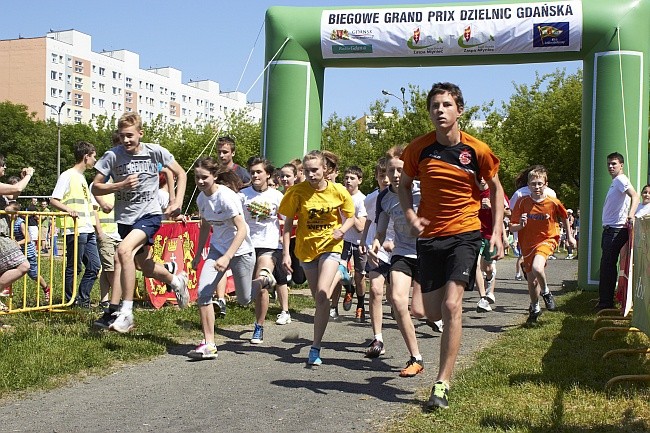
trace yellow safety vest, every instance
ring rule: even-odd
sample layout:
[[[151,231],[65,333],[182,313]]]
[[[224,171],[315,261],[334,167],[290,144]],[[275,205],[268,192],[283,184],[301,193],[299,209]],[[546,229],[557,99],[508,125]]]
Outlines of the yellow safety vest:
[[[115,222],[114,209],[115,195],[111,193],[101,197],[113,208],[109,213],[105,213],[100,206],[99,213],[99,221],[103,232],[108,235],[113,234],[118,232],[117,223]]]
[[[61,201],[65,205],[77,212],[78,216],[78,227],[83,227],[89,224],[95,226],[95,219],[93,215],[93,209],[88,186],[84,176],[73,169],[67,171],[73,170],[68,190]],[[63,227],[63,220],[65,220],[65,228],[70,230],[74,229],[74,221],[71,217],[57,219],[57,227]]]

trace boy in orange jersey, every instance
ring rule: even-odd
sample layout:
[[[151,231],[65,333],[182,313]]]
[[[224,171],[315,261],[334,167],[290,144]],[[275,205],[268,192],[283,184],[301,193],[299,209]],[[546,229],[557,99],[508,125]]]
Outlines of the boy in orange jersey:
[[[489,185],[493,216],[493,230],[489,245],[495,261],[503,257],[502,233],[503,229],[504,193],[498,177],[499,160],[486,144],[460,130],[458,121],[464,110],[465,104],[460,87],[451,83],[435,83],[427,96],[427,108],[435,130],[413,140],[406,148],[401,158],[404,162],[398,193],[406,220],[414,232],[418,234],[417,249],[421,288],[426,317],[433,321],[443,318],[444,330],[441,338],[439,371],[429,399],[426,405],[426,410],[447,409],[449,385],[459,348],[462,334],[462,303],[464,291],[471,287],[475,276],[478,253],[481,245],[480,223],[478,216],[480,201],[478,182],[482,176]],[[413,204],[412,189],[416,178],[420,181],[422,196],[416,213]]]
[[[547,183],[547,171],[543,168],[538,168],[531,171],[528,175],[528,185],[531,192],[530,196],[524,197],[517,202],[513,211],[511,230],[519,233],[519,242],[523,259],[523,268],[527,277],[529,294],[531,301],[527,323],[534,323],[542,312],[539,303],[540,294],[543,299],[548,310],[552,311],[556,309],[554,298],[547,285],[547,281],[544,269],[549,256],[552,255],[558,244],[560,235],[557,224],[561,221],[566,231],[568,245],[574,248],[576,243],[571,230],[566,209],[558,199],[545,195],[545,190]]]

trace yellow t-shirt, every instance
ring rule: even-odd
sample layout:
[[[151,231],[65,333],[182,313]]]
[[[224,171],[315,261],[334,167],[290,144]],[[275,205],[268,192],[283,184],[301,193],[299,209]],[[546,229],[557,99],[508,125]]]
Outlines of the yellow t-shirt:
[[[289,188],[283,198],[277,213],[284,215],[297,215],[298,223],[296,230],[296,241],[295,254],[302,262],[309,262],[314,260],[323,253],[328,252],[341,253],[343,245],[343,240],[336,240],[332,238],[333,231],[341,226],[342,222],[341,214],[349,219],[354,216],[355,209],[352,198],[347,190],[340,184],[329,182],[324,191],[317,191],[306,181]]]

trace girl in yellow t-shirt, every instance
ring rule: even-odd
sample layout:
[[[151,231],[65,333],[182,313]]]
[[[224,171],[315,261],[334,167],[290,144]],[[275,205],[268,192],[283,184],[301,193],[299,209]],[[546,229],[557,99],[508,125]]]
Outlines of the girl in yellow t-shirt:
[[[351,196],[343,186],[325,179],[326,163],[321,151],[312,151],[303,158],[303,170],[307,180],[291,187],[284,196],[278,210],[281,215],[297,215],[296,241],[295,252],[304,270],[311,291],[316,303],[316,310],[314,320],[314,338],[308,359],[308,365],[318,365],[322,363],[320,356],[320,346],[329,318],[329,300],[332,293],[332,283],[337,271],[343,244],[343,235],[353,224],[354,206]],[[292,272],[289,246],[291,235],[291,225],[286,224],[283,231],[283,264],[288,272]],[[349,219],[342,224],[341,214]]]

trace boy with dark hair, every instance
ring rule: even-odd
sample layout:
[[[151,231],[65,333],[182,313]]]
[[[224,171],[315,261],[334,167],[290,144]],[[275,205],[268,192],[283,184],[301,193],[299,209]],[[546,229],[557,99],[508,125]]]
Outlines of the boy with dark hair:
[[[236,150],[235,140],[229,136],[218,137],[217,141],[218,155],[219,159],[223,165],[234,172],[241,180],[243,184],[243,187],[249,186],[251,182],[251,176],[245,168],[233,162]]]
[[[407,222],[419,236],[417,243],[418,261],[426,316],[433,321],[442,317],[445,326],[441,339],[439,371],[429,399],[426,405],[427,409],[448,408],[448,396],[449,384],[459,349],[462,333],[462,308],[463,292],[473,284],[481,239],[478,212],[480,206],[478,181],[482,176],[489,185],[493,216],[493,231],[488,249],[494,252],[493,259],[503,258],[502,232],[503,228],[503,189],[498,178],[499,161],[486,144],[460,130],[458,121],[463,113],[465,103],[460,89],[453,83],[435,83],[427,96],[427,108],[435,130],[413,140],[406,148],[401,158],[404,162],[398,194]],[[418,211],[414,211],[412,190],[416,177],[421,183],[422,196]]]
[[[162,223],[162,211],[158,198],[159,181],[158,174],[158,163],[169,168],[177,179],[177,194],[166,210],[167,217],[175,217],[180,213],[186,185],[186,173],[167,149],[155,144],[140,142],[143,135],[141,117],[135,113],[126,113],[118,120],[118,129],[120,144],[107,151],[95,165],[97,172],[93,184],[93,194],[97,196],[115,193],[115,220],[118,225],[118,231],[122,240],[117,249],[114,262],[115,270],[112,293],[109,308],[95,324],[122,333],[130,331],[134,324],[132,309],[135,286],[136,261],[145,277],[151,277],[163,282],[173,291],[181,308],[186,307],[189,302],[189,293],[187,289],[187,272],[175,275],[176,267],[174,262],[163,265],[154,262],[150,247],[153,243],[153,238]],[[123,294],[123,301],[120,309],[119,302]],[[107,183],[109,177],[113,179],[113,183]]]
[[[83,308],[90,308],[90,294],[100,269],[100,265],[95,228],[97,221],[87,182],[84,173],[87,169],[92,168],[96,161],[96,151],[93,144],[83,141],[79,141],[72,146],[75,158],[75,165],[62,173],[58,179],[50,200],[51,205],[56,209],[67,213],[69,217],[58,220],[65,224],[66,240],[65,252],[66,256],[65,283],[66,302],[72,297],[72,286],[74,271],[74,243],[77,242],[77,272],[81,271],[83,263],[85,270],[80,282],[75,304]],[[77,218],[78,237],[74,232],[74,218]]]

